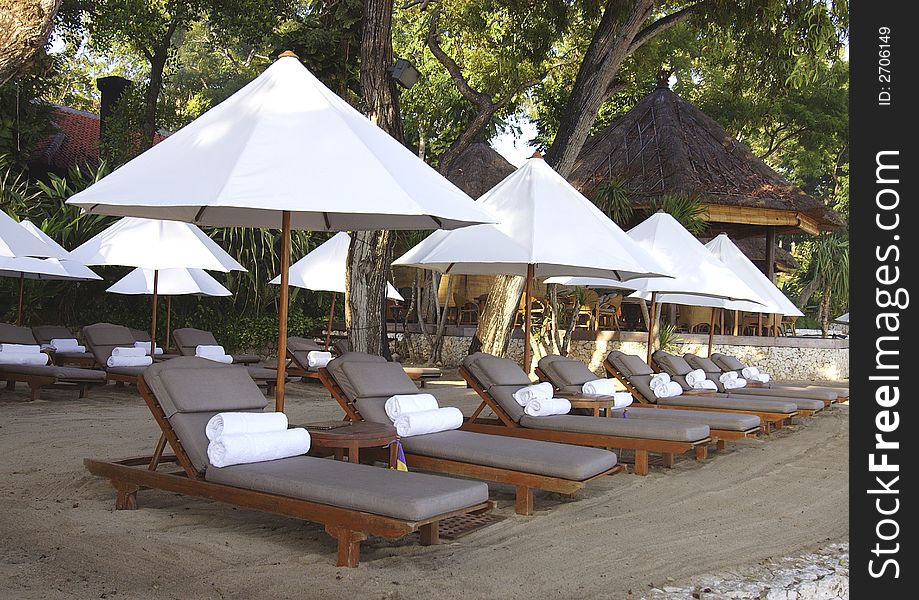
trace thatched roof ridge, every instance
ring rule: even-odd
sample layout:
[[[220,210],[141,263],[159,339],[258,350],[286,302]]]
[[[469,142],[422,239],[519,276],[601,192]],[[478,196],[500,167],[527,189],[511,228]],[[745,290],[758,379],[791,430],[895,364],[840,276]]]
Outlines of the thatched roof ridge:
[[[755,209],[768,209],[802,214],[814,221],[821,230],[834,229],[845,225],[841,217],[822,203],[801,191],[725,131],[721,125],[663,85],[641,100],[627,113],[587,141],[568,180],[586,196],[594,197],[601,182],[611,178],[623,183],[635,203],[641,205],[658,196],[671,193],[696,195],[706,204]]]
[[[516,170],[514,166],[485,142],[476,142],[470,146],[449,165],[443,175],[475,200]]]

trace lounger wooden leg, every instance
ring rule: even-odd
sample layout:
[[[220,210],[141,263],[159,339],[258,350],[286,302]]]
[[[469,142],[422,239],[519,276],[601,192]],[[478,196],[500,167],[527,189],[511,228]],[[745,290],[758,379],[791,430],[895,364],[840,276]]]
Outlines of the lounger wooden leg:
[[[782,429],[784,424],[784,420],[778,420],[773,423],[775,429],[777,430]]]
[[[87,384],[81,384],[79,387],[79,398],[85,398],[86,396],[89,385]]]
[[[360,543],[368,536],[364,533],[339,527],[330,527],[326,526],[326,531],[337,540],[338,544],[337,561],[335,566],[352,568],[358,566],[360,550]]]
[[[635,459],[634,468],[635,474],[644,476],[648,474],[649,470],[649,459],[647,450],[639,449],[635,449]]]
[[[720,439],[716,441],[716,449],[720,451],[720,450],[724,450],[726,447],[726,440]]]
[[[668,452],[662,453],[662,460],[664,468],[672,468],[674,463],[674,453]]]
[[[15,391],[16,383],[14,380],[7,380],[6,385],[6,389],[10,391]]]
[[[530,515],[533,513],[534,505],[534,490],[528,486],[518,485],[516,487],[515,510],[516,513],[522,515]]]
[[[30,384],[30,401],[35,401],[39,399],[41,387],[40,385]]]
[[[117,491],[115,507],[116,510],[136,510],[136,495],[139,489],[139,486],[122,483],[112,482]]]
[[[436,521],[420,527],[420,543],[425,546],[432,545],[436,545],[440,543],[439,536],[439,521]]]
[[[703,460],[707,459],[708,455],[708,445],[701,444],[695,447],[695,454],[696,460]]]

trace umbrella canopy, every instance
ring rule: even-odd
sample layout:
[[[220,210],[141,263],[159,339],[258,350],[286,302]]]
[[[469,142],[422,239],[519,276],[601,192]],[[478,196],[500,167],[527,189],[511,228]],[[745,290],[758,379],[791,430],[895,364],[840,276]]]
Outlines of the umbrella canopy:
[[[540,158],[533,157],[476,201],[499,219],[499,224],[478,226],[450,232],[436,231],[396,260],[393,264],[431,269],[450,274],[486,274],[525,275],[532,264],[535,278],[561,275],[601,277],[626,280],[651,274],[667,276],[669,272],[645,250],[636,244],[613,222]]]
[[[289,285],[296,287],[318,291],[327,291],[344,293],[346,285],[346,261],[351,238],[346,232],[340,232],[319,246],[292,265],[289,270]],[[393,300],[405,301],[391,283],[387,282],[387,297]],[[280,275],[270,281],[270,284],[280,285]]]
[[[65,276],[58,276],[56,266],[54,273],[49,273],[46,277],[33,271],[32,275],[40,275],[31,277],[29,273],[26,273],[26,278],[43,279],[68,279],[82,281],[101,280],[102,278],[83,264],[73,259],[69,252],[29,220],[23,220],[18,224],[24,229],[47,245],[58,254],[60,258],[46,259],[48,263],[54,262],[58,267],[64,271]]]
[[[283,212],[290,212],[292,229],[332,231],[351,230],[452,228],[494,220],[464,193],[324,85],[293,56],[281,57],[252,82],[177,132],[67,201],[94,213],[179,220],[205,225],[281,228]]]
[[[847,312],[833,320],[838,323],[849,324],[849,313]]]
[[[17,222],[4,211],[0,211],[0,257],[45,257],[62,258],[60,253],[23,229]]]
[[[182,295],[191,294],[211,296],[231,296],[231,292],[210,275],[201,269],[171,268],[158,271],[157,293],[163,295]],[[152,294],[154,290],[154,270],[138,268],[129,273],[106,290],[107,292],[123,294]]]

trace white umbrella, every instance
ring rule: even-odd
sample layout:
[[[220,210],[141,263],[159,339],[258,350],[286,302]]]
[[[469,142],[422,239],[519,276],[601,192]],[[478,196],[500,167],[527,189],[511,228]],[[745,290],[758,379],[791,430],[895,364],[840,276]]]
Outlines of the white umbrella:
[[[430,269],[450,274],[492,274],[523,275],[527,277],[524,355],[524,369],[529,369],[530,350],[529,345],[532,278],[562,275],[581,275],[625,280],[648,275],[668,276],[669,271],[627,235],[612,221],[539,157],[535,156],[478,199],[477,203],[489,209],[500,220],[498,224],[477,226],[450,232],[436,231],[392,263]]]
[[[73,259],[69,251],[59,244],[38,227],[28,220],[23,220],[18,224],[24,229],[49,246],[58,254],[60,265],[68,275],[67,279],[80,280],[80,281],[103,280],[100,276],[83,264],[78,261]]]
[[[765,302],[726,265],[717,258],[674,218],[668,213],[658,212],[628,231],[628,235],[655,257],[675,277],[669,278],[654,277],[633,279],[628,282],[627,287],[636,290],[636,296],[651,300],[650,321],[654,322],[657,302],[680,303],[680,299],[690,298],[685,304],[697,304],[701,298],[750,301],[760,306]],[[551,278],[547,282],[573,286],[617,287],[601,280],[580,278]],[[653,326],[648,326],[648,362],[651,362]],[[713,331],[710,330],[710,351],[713,344]]]
[[[91,265],[115,265],[137,267],[153,271],[152,294],[151,352],[155,345],[156,337],[156,308],[159,291],[159,272],[166,269],[195,268],[226,272],[231,270],[246,271],[241,265],[197,227],[190,223],[128,217],[121,219],[74,250],[70,254],[73,259]]]
[[[201,269],[187,268],[173,268],[156,271],[140,268],[136,268],[106,290],[111,293],[139,295],[143,294],[147,295],[156,293],[167,296],[166,331],[166,342],[165,347],[168,351],[170,343],[171,319],[171,295],[193,295],[220,296],[232,296],[231,292],[210,275]]]
[[[849,325],[849,313],[847,312],[833,320],[837,322]]]
[[[316,291],[331,291],[333,295],[329,317],[326,344],[326,350],[329,347],[332,323],[337,293],[346,293],[346,263],[351,237],[345,232],[339,232],[289,267],[288,285]],[[404,301],[404,299],[391,283],[387,282],[387,298],[398,301]],[[268,283],[280,285],[281,279],[280,274]]]
[[[46,257],[61,258],[60,254],[54,249],[23,230],[14,219],[4,211],[0,211],[0,257]]]
[[[202,116],[68,201],[92,213],[168,218],[207,225],[281,228],[282,232],[279,348],[286,344],[290,228],[330,231],[348,230],[453,228],[495,220],[465,194],[317,80],[292,54],[286,53],[257,78]],[[285,364],[283,352],[279,352],[276,409],[283,410]]]

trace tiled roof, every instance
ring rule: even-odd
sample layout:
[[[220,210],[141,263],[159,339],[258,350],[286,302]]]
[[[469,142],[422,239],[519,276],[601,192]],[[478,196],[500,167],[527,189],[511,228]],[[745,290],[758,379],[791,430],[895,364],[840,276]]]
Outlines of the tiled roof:
[[[97,165],[99,161],[99,116],[92,113],[60,105],[51,105],[51,117],[53,124],[53,132],[38,141],[31,152],[31,162],[42,164],[52,168],[65,169],[75,165]],[[154,137],[154,145],[169,136],[167,132],[157,132]]]

